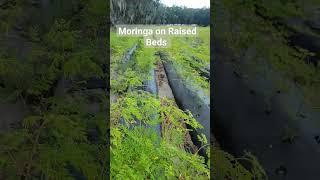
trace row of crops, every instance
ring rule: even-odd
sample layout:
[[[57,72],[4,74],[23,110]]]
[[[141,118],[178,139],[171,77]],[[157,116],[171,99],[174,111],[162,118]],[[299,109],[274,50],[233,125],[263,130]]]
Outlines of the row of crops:
[[[265,174],[257,160],[251,153],[247,152],[244,157],[237,159],[220,149],[217,144],[210,144],[210,118],[197,113],[197,108],[191,107],[198,105],[210,108],[209,96],[210,92],[210,39],[210,28],[200,28],[199,35],[195,37],[173,37],[171,47],[158,49],[152,48],[144,48],[143,39],[136,37],[118,37],[113,30],[110,37],[111,59],[110,67],[111,91],[110,97],[111,101],[110,122],[111,137],[110,158],[111,178],[120,179],[170,179],[174,178],[185,179],[210,179],[210,168],[212,173],[211,177],[219,179],[232,178],[236,179],[241,178],[247,179],[256,178],[264,179]],[[169,83],[175,97],[159,95],[160,87],[155,91],[149,89],[150,83],[159,80],[155,69],[159,70],[158,67],[164,67]],[[178,107],[176,102],[180,92],[184,93],[184,90],[179,88],[188,88],[193,94],[185,99],[179,100]],[[199,97],[196,102],[189,103],[184,107],[180,106],[186,101],[192,100],[193,96]],[[241,165],[242,159],[253,166],[248,170]],[[176,76],[170,76],[170,69],[174,71]],[[178,78],[178,81],[173,81],[171,77]],[[193,136],[191,143],[187,137]],[[183,85],[178,86],[181,80]]]
[[[189,83],[196,88],[205,92],[206,96],[210,96],[210,84],[209,80],[210,76],[210,28],[200,28],[199,33],[197,37],[186,37],[182,38],[176,37],[172,39],[172,46],[167,50],[170,58],[172,61],[173,65],[178,72],[184,79],[185,81]]]
[[[270,179],[300,179],[304,178],[315,179],[319,176],[316,166],[319,161],[319,107],[320,103],[319,94],[320,83],[319,48],[319,1],[307,0],[283,1],[267,1],[217,0],[212,3],[216,10],[211,10],[214,14],[216,59],[215,69],[217,74],[216,92],[215,97],[216,113],[219,119],[215,120],[221,127],[225,127],[222,139],[230,143],[230,149],[225,143],[220,145],[238,155],[245,150],[251,150],[259,159]],[[271,144],[270,149],[266,151],[266,147]],[[231,111],[233,115],[227,115]]]
[[[165,97],[159,97],[156,92],[147,90],[148,82],[156,78],[152,72],[162,60],[155,54],[164,53],[174,59],[174,67],[178,67],[177,72],[182,76],[184,80],[192,83],[199,88],[203,89],[209,96],[209,80],[201,76],[194,68],[209,65],[209,42],[201,39],[180,39],[174,42],[171,48],[163,49],[143,48],[143,39],[137,38],[117,37],[115,32],[111,32],[111,123],[111,177],[118,179],[128,178],[133,179],[140,179],[147,178],[154,179],[160,177],[164,179],[169,178],[191,179],[195,177],[199,179],[209,179],[210,175],[210,166],[209,161],[205,161],[204,157],[199,155],[200,148],[205,149],[208,157],[209,153],[207,138],[203,135],[198,136],[202,146],[196,149],[191,148],[190,142],[186,142],[186,138],[191,130],[204,128],[201,125],[190,112],[179,109],[172,98]],[[197,64],[191,61],[192,56],[198,56],[201,61]],[[191,45],[197,46],[197,54],[189,50]],[[209,28],[204,28],[203,33],[209,32]],[[182,54],[187,51],[191,54]]]

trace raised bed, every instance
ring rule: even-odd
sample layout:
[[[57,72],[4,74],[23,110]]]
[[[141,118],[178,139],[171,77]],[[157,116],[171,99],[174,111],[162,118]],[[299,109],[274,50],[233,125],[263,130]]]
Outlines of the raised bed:
[[[301,99],[301,93],[297,88],[291,87],[288,92],[281,92],[272,82],[272,80],[254,76],[250,81],[236,75],[233,67],[230,63],[232,58],[226,49],[221,49],[221,44],[215,47],[216,60],[214,65],[216,69],[214,76],[216,85],[214,95],[215,102],[214,115],[214,132],[221,147],[231,153],[238,157],[243,155],[244,151],[250,151],[256,156],[263,167],[266,171],[270,179],[288,179],[292,180],[299,179],[317,179],[320,175],[319,167],[320,157],[320,134],[319,117],[319,112],[313,112],[304,106],[302,113],[298,113]],[[268,92],[275,92],[271,97],[267,97]],[[274,77],[281,77],[273,72],[272,72]],[[266,103],[265,99],[269,99],[269,103]]]
[[[157,87],[155,69],[150,69],[149,73],[150,79],[144,82],[143,83],[143,88],[142,90],[150,93],[154,95],[154,96],[158,96],[157,95],[158,90]],[[121,67],[120,71],[125,71],[125,69],[129,66],[130,62],[132,59],[138,47],[138,44],[134,44],[132,48],[130,48],[124,56]],[[153,126],[148,126],[146,125],[147,128],[152,128],[157,134],[160,140],[161,136],[161,126],[162,125],[158,124]],[[124,123],[124,121],[122,118],[119,122]],[[117,99],[115,98],[117,97],[112,97],[113,100]],[[137,119],[137,124],[141,124],[140,123]],[[114,94],[113,96],[115,96]],[[129,89],[130,91],[130,88]]]
[[[187,82],[179,75],[171,62],[166,59],[169,58],[160,52],[160,56],[163,61],[164,66],[168,79],[171,88],[174,95],[176,101],[179,107],[184,110],[188,110],[192,113],[195,118],[204,128],[197,130],[197,133],[203,133],[210,142],[210,97],[206,96],[204,92],[194,87]],[[197,134],[193,134],[193,136],[195,135]]]
[[[156,74],[154,69],[151,69],[149,73],[151,78],[150,80],[144,82],[144,90],[151,93],[152,94],[156,96],[158,93],[158,91],[156,79]],[[162,125],[159,124],[155,125],[151,127],[148,128],[152,128],[157,134],[160,139],[161,135],[161,126]]]

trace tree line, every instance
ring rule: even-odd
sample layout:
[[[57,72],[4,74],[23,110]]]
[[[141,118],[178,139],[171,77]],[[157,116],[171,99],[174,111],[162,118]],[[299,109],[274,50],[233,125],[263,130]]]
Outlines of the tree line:
[[[205,7],[199,9],[183,7],[177,6],[169,7],[163,4],[158,0],[141,0],[137,2],[128,0],[112,0],[110,5],[111,9],[111,25],[118,24],[196,24],[204,26],[208,26],[210,23],[210,9]]]

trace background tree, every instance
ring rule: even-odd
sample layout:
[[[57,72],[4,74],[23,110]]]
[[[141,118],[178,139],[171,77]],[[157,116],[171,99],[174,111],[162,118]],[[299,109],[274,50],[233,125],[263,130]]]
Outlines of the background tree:
[[[111,22],[114,26],[114,24],[197,24],[207,26],[210,24],[210,12],[209,8],[193,9],[195,8],[180,7],[178,6],[168,7],[163,4],[158,0],[142,0],[138,1],[122,0],[111,0]]]

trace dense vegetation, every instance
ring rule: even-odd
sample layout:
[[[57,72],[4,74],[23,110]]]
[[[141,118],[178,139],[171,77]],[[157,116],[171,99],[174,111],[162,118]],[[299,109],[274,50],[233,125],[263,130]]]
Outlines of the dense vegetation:
[[[110,5],[111,9],[111,20],[112,24],[159,24],[196,24],[206,26],[210,25],[210,9],[208,8],[195,9],[191,8],[174,6],[172,7],[168,7],[163,4],[158,0],[142,0],[137,3],[136,1],[124,0],[112,0]]]
[[[154,69],[157,63],[161,63],[155,55],[157,49],[143,48],[143,39],[139,38],[117,37],[114,32],[111,32],[111,100],[112,98],[111,110],[111,178],[122,179],[143,179],[148,178],[153,179],[157,178],[164,179],[180,178],[185,179],[209,179],[210,175],[210,162],[205,163],[205,159],[196,152],[190,151],[190,145],[186,140],[186,134],[194,129],[203,128],[195,119],[190,112],[185,112],[181,110],[174,104],[173,100],[163,97],[161,98],[144,90],[145,82],[151,78],[150,70]],[[205,136],[199,136],[203,147],[207,149],[207,155],[210,155],[207,141]],[[180,61],[176,61],[180,66],[191,67],[180,54]],[[129,60],[124,58],[136,44],[137,47]],[[160,134],[151,127],[161,124],[161,130]],[[208,43],[203,45],[202,50],[208,54],[209,48]],[[201,32],[209,34],[208,27]],[[193,40],[188,40],[188,45],[192,45]],[[184,41],[176,41],[181,45],[185,43]],[[189,125],[192,129],[187,129],[184,124]],[[195,74],[189,74],[186,78],[197,75]],[[174,49],[168,48],[174,53]]]
[[[11,37],[15,37],[19,43],[24,42],[28,44],[25,48],[26,55],[22,55],[11,49],[6,49],[6,44],[1,45],[0,64],[0,88],[1,100],[9,103],[19,101],[24,102],[27,113],[22,121],[15,128],[0,134],[0,179],[75,179],[79,178],[94,179],[106,179],[108,166],[107,159],[107,111],[108,99],[104,92],[105,84],[97,88],[90,88],[90,81],[94,79],[104,82],[106,74],[106,54],[104,41],[107,38],[105,20],[108,16],[108,3],[100,0],[74,1],[71,7],[76,12],[53,16],[53,24],[49,28],[40,23],[32,23],[29,10],[37,9],[39,4],[33,4],[28,1],[20,1],[8,0],[1,2],[0,11],[2,33],[0,37],[9,42]],[[17,20],[22,16],[25,17],[20,25]]]
[[[105,82],[108,78],[106,72],[107,67],[105,41],[107,36],[105,23],[108,18],[108,2],[101,0],[92,0],[70,1],[72,11],[63,15],[56,15],[48,26],[30,22],[31,17],[25,17],[27,8],[36,9],[39,4],[26,0],[5,0],[0,3],[0,40],[15,36],[21,37],[20,41],[28,42],[31,47],[26,56],[1,46],[0,59],[0,90],[1,100],[8,102],[22,101],[29,112],[22,122],[9,132],[2,132],[0,138],[0,179],[74,179],[78,178],[95,179],[105,179],[107,175],[108,153],[106,107],[109,102],[102,87],[92,90],[89,83],[93,80]],[[191,130],[181,126],[184,122],[195,129],[202,127],[190,113],[179,110],[170,99],[162,99],[142,90],[144,83],[149,77],[149,70],[155,67],[156,61],[154,49],[143,49],[141,40],[137,38],[124,38],[120,40],[112,33],[111,38],[111,90],[114,97],[111,109],[111,176],[121,179],[126,177],[133,179],[165,177],[163,178],[208,179],[210,166],[203,157],[185,147],[185,134]],[[317,54],[304,48],[290,46],[290,36],[296,31],[305,31],[318,38],[320,33],[307,30],[300,26],[288,27],[284,21],[293,18],[307,19],[314,15],[303,8],[319,2],[298,0],[292,1],[223,0],[214,2],[213,10],[217,40],[224,42],[239,57],[243,57],[251,47],[255,52],[249,64],[237,68],[254,70],[253,73],[262,72],[265,67],[270,67],[281,74],[286,80],[277,83],[285,91],[287,80],[291,80],[304,91],[309,103],[315,107],[319,106],[319,63],[310,63],[309,59]],[[143,0],[138,3],[131,0],[112,0],[110,5],[112,14],[110,23],[185,24],[197,24],[205,26],[209,25],[209,9],[196,9],[181,7],[166,7],[156,0]],[[199,38],[183,38],[174,40],[171,48],[165,52],[173,62],[179,73],[188,82],[209,94],[208,66],[210,57],[208,49],[209,43],[209,28],[202,28]],[[265,173],[258,163],[256,158],[247,152],[243,158],[236,158],[214,146],[208,154],[213,158],[213,179],[266,179]],[[132,60],[123,63],[123,56],[126,51],[138,43]],[[148,127],[159,123],[163,124],[161,138]],[[58,87],[61,82],[68,82],[61,95]],[[207,147],[206,139],[200,136],[203,146]],[[88,107],[93,103],[97,105],[96,111]],[[251,165],[247,169],[238,162]]]
[[[210,52],[208,48],[210,45],[210,27],[201,27],[197,29],[199,33],[197,37],[173,38],[171,47],[167,51],[170,58],[168,59],[174,59],[173,64],[179,73],[185,80],[187,82],[200,89],[205,92],[208,97],[210,96]]]
[[[208,143],[205,136],[198,136],[200,143],[201,141],[202,147],[194,152],[191,147],[186,143],[185,134],[202,127],[190,112],[183,111],[173,104],[172,100],[165,98],[160,98],[155,95],[148,92],[144,91],[145,82],[150,78],[150,69],[154,69],[157,63],[163,63],[154,55],[159,53],[166,54],[168,60],[172,62],[174,67],[185,82],[196,88],[200,91],[204,91],[207,98],[210,93],[209,89],[210,79],[205,75],[199,72],[208,71],[209,59],[209,37],[210,28],[205,28],[200,28],[198,37],[176,38],[172,39],[172,47],[165,49],[159,49],[143,48],[142,39],[136,38],[121,38],[116,36],[115,32],[111,32],[111,146],[111,178],[122,179],[128,178],[133,179],[157,178],[164,179],[180,178],[185,179],[208,179],[211,177],[215,179],[267,179],[266,174],[256,158],[248,151],[243,157],[236,158],[217,147],[217,143],[209,148]],[[207,155],[212,158],[212,162],[205,163],[204,158],[198,154],[201,148],[206,149]],[[138,46],[130,60],[124,58],[136,44]],[[152,127],[161,123],[161,131],[160,136]],[[251,168],[246,168],[240,163],[249,164]],[[210,166],[212,168],[213,176],[209,175]],[[188,124],[190,129],[186,128],[183,123]]]

